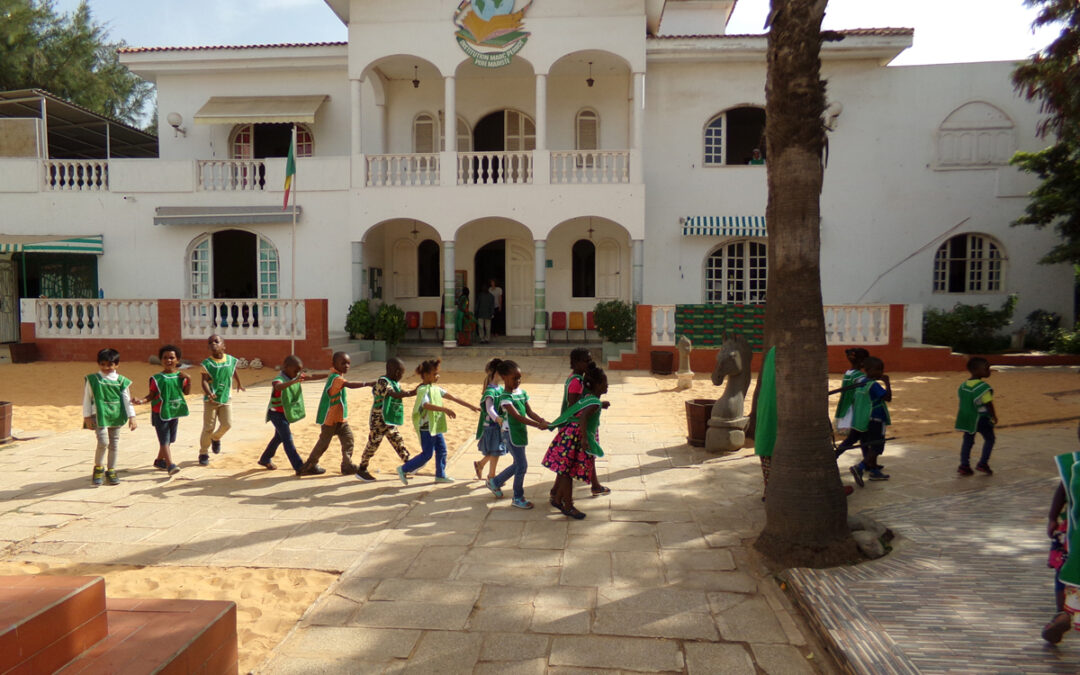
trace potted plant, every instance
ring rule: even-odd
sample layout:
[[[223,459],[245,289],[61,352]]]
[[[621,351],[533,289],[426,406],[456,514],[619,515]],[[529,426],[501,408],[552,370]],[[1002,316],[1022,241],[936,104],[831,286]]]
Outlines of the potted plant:
[[[477,321],[473,312],[465,311],[462,316],[461,329],[456,336],[458,346],[470,346],[472,343],[472,337],[477,325]]]
[[[405,314],[401,308],[393,304],[383,304],[375,315],[373,329],[375,339],[386,343],[386,354],[381,361],[394,353],[396,345],[401,341],[405,334],[406,329]]]
[[[354,302],[349,308],[345,325],[345,329],[348,334],[350,339],[356,339],[371,340],[374,336],[374,319],[367,299]]]
[[[603,357],[605,361],[619,358],[622,351],[631,351],[635,348],[634,339],[636,319],[634,304],[617,300],[598,303],[594,310],[594,318],[597,330],[604,342],[603,347]]]

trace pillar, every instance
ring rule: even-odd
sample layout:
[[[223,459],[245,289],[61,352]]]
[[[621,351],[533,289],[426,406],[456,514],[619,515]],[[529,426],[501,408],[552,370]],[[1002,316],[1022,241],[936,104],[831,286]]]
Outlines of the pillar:
[[[352,288],[353,302],[367,298],[366,287],[366,271],[363,260],[363,243],[355,241],[351,242],[352,258]]]
[[[535,276],[534,297],[534,325],[533,348],[546,348],[546,240],[535,240],[534,263]]]
[[[350,79],[351,119],[351,155],[356,156],[362,154],[362,88],[361,90],[362,80],[356,79]]]
[[[443,257],[443,282],[444,348],[452,348],[457,346],[454,322],[455,310],[455,245],[453,241],[444,241],[442,245]]]
[[[444,125],[443,132],[445,140],[445,151],[453,153],[457,151],[456,122],[456,93],[455,78],[452,76],[446,76],[444,82]]]
[[[536,74],[535,79],[535,142],[537,151],[547,151],[547,74]]]
[[[645,121],[644,109],[645,105],[645,73],[634,72],[633,76],[631,102],[632,131],[630,147],[631,155],[630,174],[630,183],[639,184],[644,182],[643,165],[643,153]]]
[[[632,285],[632,301],[636,304],[643,304],[643,282],[644,260],[644,240],[635,238],[632,242],[632,271],[631,275]]]

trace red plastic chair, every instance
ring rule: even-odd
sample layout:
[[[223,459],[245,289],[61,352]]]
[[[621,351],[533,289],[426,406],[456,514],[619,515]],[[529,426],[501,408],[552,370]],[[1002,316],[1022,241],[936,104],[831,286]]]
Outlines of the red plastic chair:
[[[568,339],[567,325],[567,316],[566,312],[560,311],[551,312],[550,318],[549,339],[551,338],[554,331],[563,331],[566,339]]]
[[[594,312],[589,310],[586,314],[586,323],[585,338],[588,339],[588,332],[591,331],[595,332],[596,328],[594,316]]]
[[[417,339],[420,340],[420,313],[415,311],[410,311],[405,313],[406,331],[415,329],[417,332]]]

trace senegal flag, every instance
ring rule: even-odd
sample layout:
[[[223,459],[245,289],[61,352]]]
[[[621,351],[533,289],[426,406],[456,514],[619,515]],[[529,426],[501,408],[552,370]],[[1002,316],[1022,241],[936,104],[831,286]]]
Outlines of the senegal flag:
[[[292,131],[286,164],[284,188],[284,197],[283,210],[287,210],[291,186],[295,172],[296,127],[294,126]]]

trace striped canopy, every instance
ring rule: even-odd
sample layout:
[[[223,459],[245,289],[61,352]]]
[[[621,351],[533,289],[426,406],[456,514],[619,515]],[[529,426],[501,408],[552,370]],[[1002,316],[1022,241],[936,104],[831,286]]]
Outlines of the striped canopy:
[[[727,236],[750,237],[767,237],[765,216],[688,216],[683,219],[683,236]]]
[[[77,253],[103,255],[103,235],[84,235],[80,236],[64,235],[12,235],[0,234],[0,254],[20,252],[31,253]]]

